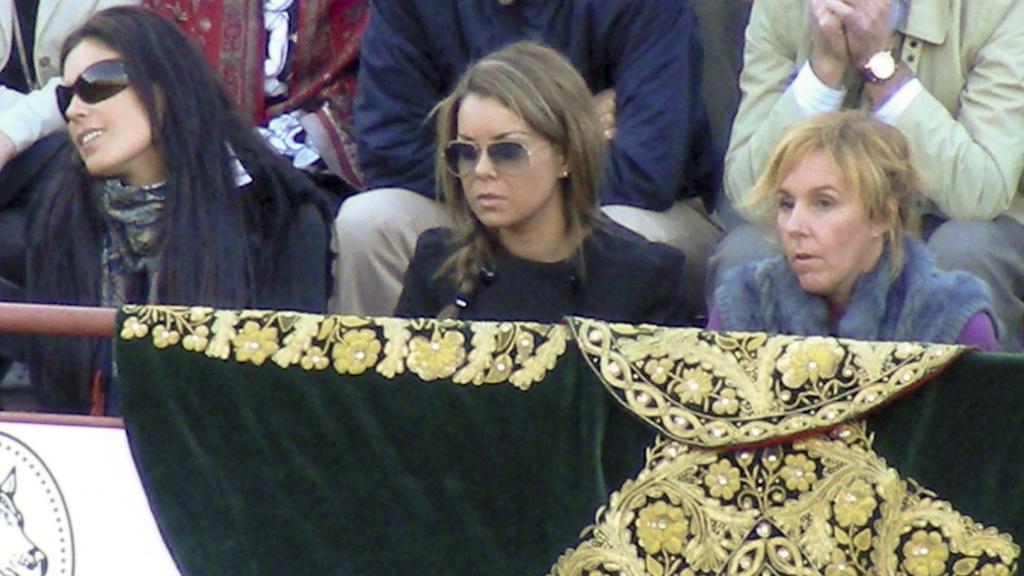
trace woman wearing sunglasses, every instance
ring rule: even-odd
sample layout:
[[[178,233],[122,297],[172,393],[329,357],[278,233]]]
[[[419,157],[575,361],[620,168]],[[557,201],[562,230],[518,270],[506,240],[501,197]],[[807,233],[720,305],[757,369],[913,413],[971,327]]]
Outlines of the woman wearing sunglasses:
[[[497,51],[471,66],[450,95],[437,106],[437,182],[454,222],[454,229],[433,229],[420,236],[395,315],[406,316],[557,321],[566,313],[612,320],[674,324],[683,323],[683,253],[665,245],[652,243],[600,216],[597,193],[605,144],[587,86],[568,60],[555,51],[535,43],[521,42]]]
[[[235,107],[212,68],[174,23],[141,8],[116,8],[97,13],[67,39],[62,52],[62,85],[57,91],[58,104],[67,121],[72,153],[58,186],[36,203],[30,236],[29,291],[35,301],[114,306],[130,303],[192,304],[225,307],[256,307],[318,311],[325,308],[328,289],[329,209],[317,189],[269,149]],[[96,391],[96,371],[107,371],[94,346],[49,340],[34,350],[32,379],[46,408],[70,411],[86,410]]]

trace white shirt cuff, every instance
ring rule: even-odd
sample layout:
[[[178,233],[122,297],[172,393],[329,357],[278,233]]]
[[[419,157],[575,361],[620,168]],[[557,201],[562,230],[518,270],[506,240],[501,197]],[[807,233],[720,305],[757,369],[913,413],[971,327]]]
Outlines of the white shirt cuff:
[[[874,111],[874,116],[880,121],[890,125],[894,125],[901,114],[908,108],[910,104],[924,89],[922,84],[916,77],[908,81],[886,100],[881,107]]]
[[[841,106],[846,93],[845,89],[839,90],[834,89],[822,82],[814,73],[809,62],[805,62],[790,86],[797,104],[805,116],[839,110]]]
[[[7,91],[3,106],[0,106],[0,129],[11,139],[19,153],[46,135],[59,131],[66,124],[57,107],[55,92],[56,85],[60,83],[60,77],[53,77],[43,88],[24,94],[17,94],[17,98],[10,98],[12,91]]]

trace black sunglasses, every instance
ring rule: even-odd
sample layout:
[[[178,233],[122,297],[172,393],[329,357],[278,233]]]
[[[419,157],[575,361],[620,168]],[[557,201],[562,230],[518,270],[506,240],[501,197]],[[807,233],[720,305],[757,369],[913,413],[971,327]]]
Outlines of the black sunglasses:
[[[509,175],[516,175],[522,173],[529,165],[530,151],[524,144],[512,141],[494,142],[482,147],[476,143],[456,140],[451,142],[445,147],[444,156],[446,166],[450,172],[459,177],[464,177],[474,171],[483,153],[487,155],[496,170]]]
[[[101,102],[119,93],[130,84],[124,61],[119,59],[112,59],[98,62],[87,68],[71,86],[57,85],[56,90],[57,105],[63,117],[67,119],[66,113],[74,96],[78,96],[84,103],[93,104]]]

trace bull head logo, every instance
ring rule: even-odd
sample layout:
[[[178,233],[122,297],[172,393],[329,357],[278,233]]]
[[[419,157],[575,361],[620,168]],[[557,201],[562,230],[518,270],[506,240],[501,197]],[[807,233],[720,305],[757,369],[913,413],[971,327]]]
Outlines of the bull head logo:
[[[0,576],[44,576],[47,571],[47,556],[24,534],[24,517],[15,505],[14,498],[17,484],[15,471],[13,467],[0,485]]]

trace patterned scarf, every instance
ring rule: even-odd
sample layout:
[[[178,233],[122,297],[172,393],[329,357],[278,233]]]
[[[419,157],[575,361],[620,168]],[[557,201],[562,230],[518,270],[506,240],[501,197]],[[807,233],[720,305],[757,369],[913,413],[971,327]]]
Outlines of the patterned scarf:
[[[165,183],[141,187],[127,186],[115,178],[99,182],[94,190],[97,205],[106,225],[102,254],[101,304],[105,306],[119,306],[129,303],[138,303],[143,297],[146,303],[156,303],[160,256],[166,188]]]

